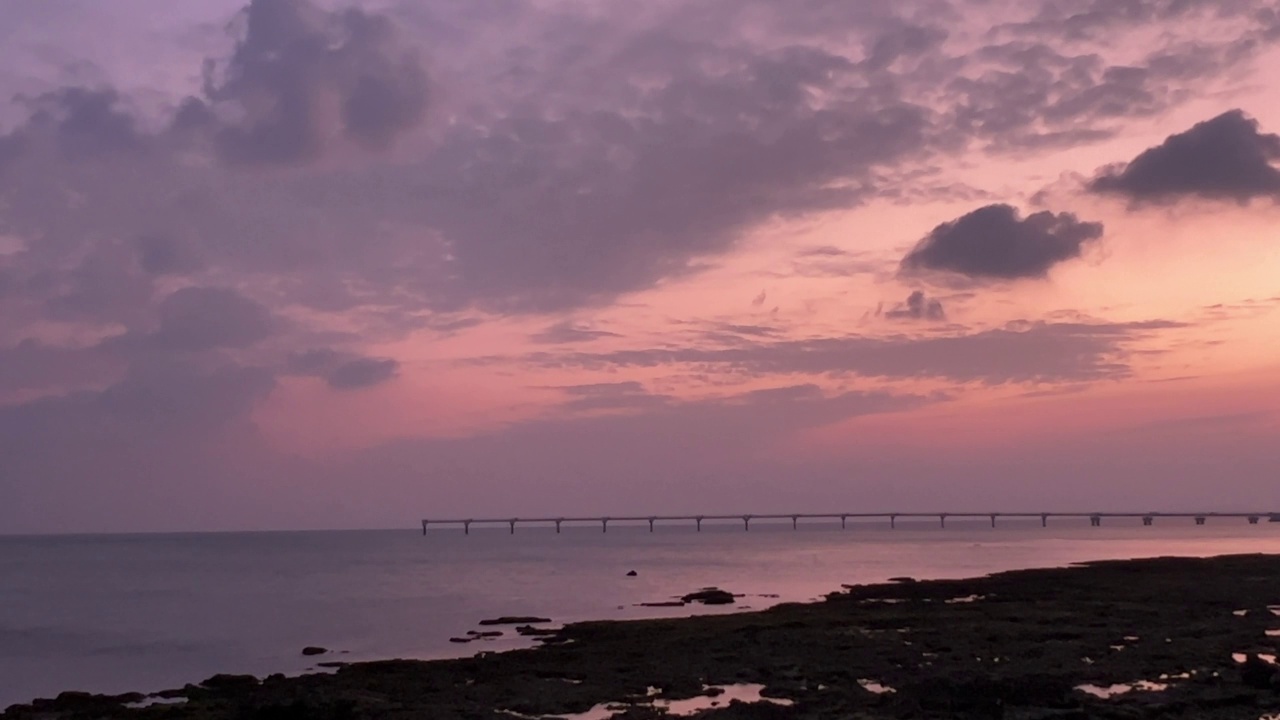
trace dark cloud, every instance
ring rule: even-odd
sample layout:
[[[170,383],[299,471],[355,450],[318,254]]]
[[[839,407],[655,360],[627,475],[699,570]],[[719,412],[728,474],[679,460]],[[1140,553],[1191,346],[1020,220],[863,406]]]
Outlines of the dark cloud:
[[[124,378],[102,390],[77,392],[62,396],[44,398],[23,404],[0,407],[0,435],[14,447],[43,436],[81,439],[129,436],[138,432],[144,441],[161,440],[170,434],[208,431],[243,419],[255,403],[265,397],[275,385],[273,375],[265,369],[228,364],[213,371],[203,371],[190,364],[160,361],[137,364]],[[29,447],[22,455],[40,452],[39,448]]]
[[[560,389],[571,399],[561,407],[572,412],[605,411],[631,411],[648,410],[674,402],[674,398],[664,395],[653,394],[647,391],[641,383],[633,381],[611,383],[601,383],[561,387]]]
[[[354,390],[374,386],[394,379],[398,374],[400,363],[394,359],[357,356],[331,348],[316,348],[305,351],[292,353],[285,363],[284,372],[290,374],[323,378],[330,388],[337,390]]]
[[[144,235],[136,239],[137,262],[144,272],[154,276],[192,273],[203,268],[203,264],[194,248],[174,237],[155,235]]]
[[[191,287],[179,290],[166,297],[159,306],[160,326],[150,339],[156,346],[175,351],[203,351],[221,348],[242,348],[250,346],[268,337],[278,325],[270,312],[264,306],[229,289],[212,287]]]
[[[892,379],[935,378],[988,384],[1081,382],[1126,378],[1132,371],[1129,361],[1135,344],[1158,331],[1182,327],[1174,322],[1155,321],[1128,323],[1064,323],[1024,322],[964,335],[882,338],[857,336],[766,342],[728,347],[629,350],[606,353],[531,354],[525,360],[545,367],[602,369],[639,368],[685,365],[715,372],[759,376],[782,374],[883,377]]]
[[[54,93],[0,142],[0,178],[0,203],[13,209],[7,223],[21,238],[45,237],[45,247],[24,262],[61,268],[102,238],[179,237],[194,253],[180,270],[150,251],[147,274],[208,272],[260,278],[287,301],[330,312],[370,306],[398,316],[401,333],[428,311],[456,313],[478,308],[495,314],[557,312],[612,302],[620,295],[700,271],[763,224],[851,208],[872,197],[903,200],[955,195],[955,183],[932,172],[942,155],[1092,142],[1114,133],[1126,117],[1151,115],[1185,101],[1269,47],[1254,9],[1233,5],[1214,12],[1212,42],[1175,11],[1125,11],[1089,6],[1101,19],[1070,48],[1052,31],[1071,10],[1047,1],[1018,9],[1016,21],[972,43],[947,36],[972,8],[938,0],[844,8],[813,0],[788,13],[758,2],[666,6],[643,24],[632,14],[559,11],[516,0],[499,12],[458,2],[399,10],[392,21],[366,10],[322,10],[300,0],[254,0],[234,24],[235,46],[227,57],[213,57],[206,87],[166,118],[139,111],[148,101],[97,90]],[[875,257],[799,257],[791,274],[830,277],[885,271]],[[348,158],[347,147],[381,147],[421,126],[432,106],[446,119],[394,158]],[[1138,22],[1152,22],[1160,38],[1145,57],[1115,50]],[[230,172],[215,160],[303,166],[290,173]],[[57,148],[68,143],[92,149],[100,168],[69,160]],[[431,83],[418,55],[433,55]]]
[[[76,265],[64,270],[51,270],[28,278],[27,293],[29,297],[44,296],[43,308],[47,317],[60,320],[127,323],[138,322],[149,315],[154,289],[151,279],[140,273],[127,250],[118,243],[104,241],[90,247]]]
[[[277,471],[269,457],[261,454],[249,414],[274,388],[273,374],[264,369],[230,364],[208,371],[189,363],[151,362],[137,364],[122,379],[101,389],[80,391],[0,407],[0,453],[6,470],[0,474],[0,527],[41,531],[83,532],[88,529],[138,530],[143,527],[176,530],[210,526],[209,519],[217,514],[223,523],[234,523],[261,500],[264,479]],[[233,489],[237,477],[252,483]]]
[[[144,147],[144,136],[138,128],[134,115],[122,106],[122,100],[115,90],[72,87],[58,90],[41,96],[30,103],[33,111],[30,123],[53,129],[59,148],[71,159],[84,160],[111,153],[138,152]]]
[[[325,376],[326,381],[331,388],[339,390],[352,390],[370,387],[386,382],[397,376],[400,362],[390,358],[358,358],[341,363],[327,372]]]
[[[213,110],[208,113],[193,101],[183,107],[177,127],[199,127],[211,121],[218,112],[235,113],[235,119],[217,130],[217,144],[225,159],[248,164],[308,162],[320,156],[338,136],[370,149],[386,149],[397,137],[421,123],[428,106],[428,76],[416,55],[399,44],[394,25],[385,17],[354,8],[329,14],[305,0],[253,0],[243,14],[244,31],[230,60],[224,66],[209,66],[205,90]]]
[[[1138,2],[1107,0],[1074,0],[1070,2],[1049,1],[1036,5],[1034,15],[1029,19],[997,26],[996,31],[1015,31],[1064,38],[1076,41],[1102,40],[1118,29],[1129,27],[1190,20],[1209,21],[1242,16],[1252,21],[1256,15],[1266,11],[1250,0],[1145,0]]]
[[[1102,223],[1080,221],[1073,213],[1037,212],[1023,219],[1014,207],[999,204],[982,207],[953,221],[937,226],[902,259],[902,272],[937,271],[955,273],[974,279],[1008,280],[1045,277],[1051,267],[1063,261],[1079,257],[1085,244],[1103,236]]]
[[[0,347],[0,403],[21,393],[35,393],[64,392],[73,389],[96,385],[100,387],[116,379],[126,366],[121,359],[99,349],[57,346],[28,338],[10,347]]]
[[[432,221],[451,241],[459,280],[452,292],[499,310],[548,310],[606,302],[624,292],[650,287],[662,278],[695,272],[694,258],[728,251],[745,231],[773,217],[851,206],[873,193],[873,170],[920,154],[927,138],[929,111],[899,98],[869,91],[844,91],[857,71],[845,58],[812,48],[756,53],[718,53],[708,46],[645,98],[642,113],[603,109],[569,112],[551,119],[541,113],[513,115],[476,129],[458,128],[433,163],[442,180],[424,200],[433,211]],[[825,93],[833,99],[823,102],[813,99]],[[705,53],[707,64],[693,61]]]
[[[1093,192],[1121,195],[1135,201],[1164,201],[1191,196],[1209,199],[1245,202],[1255,197],[1280,197],[1280,172],[1271,163],[1280,158],[1280,135],[1260,133],[1258,122],[1237,109],[1197,124],[1185,132],[1169,136],[1164,142],[1143,152],[1126,165],[1105,170],[1088,185]]]
[[[900,303],[888,310],[884,311],[884,316],[891,319],[930,320],[945,320],[945,313],[941,301],[934,298],[928,298],[922,290],[914,290],[904,303]]]
[[[594,329],[575,323],[570,320],[564,320],[551,325],[529,337],[534,343],[547,344],[562,344],[582,342],[587,342],[610,337],[619,337],[617,333]]]

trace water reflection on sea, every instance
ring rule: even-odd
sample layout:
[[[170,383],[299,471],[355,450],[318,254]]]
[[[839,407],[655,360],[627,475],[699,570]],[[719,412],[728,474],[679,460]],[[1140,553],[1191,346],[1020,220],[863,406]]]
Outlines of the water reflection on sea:
[[[797,532],[785,524],[753,523],[749,534],[736,525],[685,527],[610,526],[607,535],[594,528],[519,528],[513,537],[505,529],[433,530],[425,537],[413,531],[326,532],[0,538],[0,706],[69,689],[116,692],[177,686],[217,673],[302,672],[318,661],[403,657],[439,657],[515,647],[524,642],[512,635],[460,645],[447,642],[488,616],[542,615],[559,621],[687,615],[696,608],[638,607],[712,585],[745,595],[734,608],[697,607],[697,611],[716,612],[817,598],[845,583],[876,582],[903,575],[924,578],[965,577],[1002,570],[1060,565],[1093,559],[1280,551],[1280,524],[1217,519],[1197,528],[1190,520],[1163,520],[1144,528],[1136,518],[1091,529],[1086,520],[1051,523],[1005,521],[994,530],[985,521],[905,524],[892,531],[881,525],[802,524]],[[303,658],[300,648],[316,644],[336,651],[326,656]]]

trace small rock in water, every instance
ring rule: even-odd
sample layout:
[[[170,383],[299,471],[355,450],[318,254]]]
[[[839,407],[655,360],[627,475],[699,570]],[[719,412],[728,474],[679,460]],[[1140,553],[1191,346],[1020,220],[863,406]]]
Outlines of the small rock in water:
[[[732,604],[736,601],[734,595],[726,591],[716,588],[706,588],[697,592],[686,594],[681,598],[684,603],[701,603],[707,605],[721,605]]]
[[[522,636],[529,636],[536,637],[556,635],[559,631],[551,629],[533,627],[532,625],[522,625],[515,628],[516,632]]]
[[[315,646],[307,646],[302,649],[301,654],[305,656],[311,656],[324,654],[328,652],[326,648]]]
[[[482,626],[530,624],[548,623],[552,622],[551,619],[532,616],[503,616],[498,618],[481,620],[478,624]]]
[[[467,635],[476,638],[489,638],[498,637],[503,635],[503,631],[478,631],[472,630],[467,632]]]
[[[473,638],[469,637],[450,637],[448,642],[462,644],[471,642]]]
[[[672,600],[674,601],[643,602],[636,604],[641,607],[683,607],[686,603],[681,600]]]
[[[629,577],[634,577],[638,576],[638,575],[637,571],[633,570],[630,571],[625,574]]]

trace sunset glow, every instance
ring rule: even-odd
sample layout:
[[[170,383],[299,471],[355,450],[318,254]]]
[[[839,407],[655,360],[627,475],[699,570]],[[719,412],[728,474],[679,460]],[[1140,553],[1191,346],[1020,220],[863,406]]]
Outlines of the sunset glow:
[[[178,3],[11,0],[0,38],[0,483],[0,532],[410,526],[421,516],[853,510],[1249,510],[1280,507],[1280,98],[1268,69],[1280,63],[1280,6],[1275,2],[968,2],[964,0],[620,3],[598,1],[207,0]]]

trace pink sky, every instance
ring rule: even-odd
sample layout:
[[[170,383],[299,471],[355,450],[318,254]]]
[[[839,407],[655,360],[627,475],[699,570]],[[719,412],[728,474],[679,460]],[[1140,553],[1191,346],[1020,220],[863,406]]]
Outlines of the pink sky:
[[[684,512],[1208,510],[1280,511],[1280,168],[1280,94],[1264,70],[1280,61],[1280,2],[920,0],[847,3],[702,2],[297,0],[59,2],[12,0],[0,36],[0,460],[0,533],[412,526],[422,516]]]

